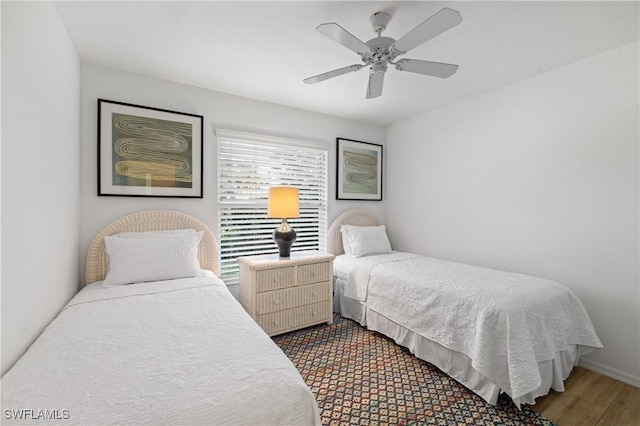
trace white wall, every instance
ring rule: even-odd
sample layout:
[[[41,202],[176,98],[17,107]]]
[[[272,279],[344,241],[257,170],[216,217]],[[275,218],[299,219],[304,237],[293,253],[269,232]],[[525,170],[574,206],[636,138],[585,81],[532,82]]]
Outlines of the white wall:
[[[2,374],[6,371],[27,348],[79,288],[79,113],[80,63],[68,35],[51,3],[2,3],[2,294]]]
[[[111,221],[125,214],[147,209],[173,209],[193,215],[203,221],[216,233],[217,221],[216,163],[217,149],[214,133],[216,128],[236,130],[315,141],[326,141],[330,149],[329,170],[329,220],[348,208],[366,205],[382,217],[382,202],[335,201],[335,174],[336,136],[376,143],[384,144],[384,127],[377,126],[217,92],[90,64],[85,64],[82,71],[81,116],[81,251],[83,272],[87,247],[94,235]],[[97,98],[202,115],[204,116],[204,199],[172,199],[117,197],[98,197],[96,164],[97,148]]]
[[[387,128],[387,199],[385,213],[395,248],[463,262],[530,274],[557,280],[572,288],[582,300],[605,347],[584,359],[584,365],[640,387],[639,178],[639,89],[638,42],[566,66],[513,85],[399,122]]]

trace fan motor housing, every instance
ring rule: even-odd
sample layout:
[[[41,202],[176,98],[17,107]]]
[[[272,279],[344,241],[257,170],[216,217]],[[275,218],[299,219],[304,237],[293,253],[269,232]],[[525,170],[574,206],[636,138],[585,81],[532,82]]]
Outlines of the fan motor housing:
[[[381,61],[386,63],[387,61],[392,60],[397,56],[397,53],[391,52],[389,48],[395,43],[395,39],[388,37],[377,37],[364,43],[370,48],[370,52],[365,57],[369,60],[367,62],[379,62]]]
[[[365,44],[372,49],[382,48],[383,49],[388,49],[396,40],[392,38],[388,37],[376,37],[366,42]]]

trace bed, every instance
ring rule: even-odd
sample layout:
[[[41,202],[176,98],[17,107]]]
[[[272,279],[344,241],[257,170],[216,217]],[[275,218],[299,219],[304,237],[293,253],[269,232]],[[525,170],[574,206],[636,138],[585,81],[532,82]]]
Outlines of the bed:
[[[3,424],[209,424],[320,424],[319,411],[314,397],[293,364],[248,315],[217,276],[218,270],[218,250],[216,240],[205,224],[190,216],[177,212],[160,210],[140,212],[120,218],[103,229],[93,240],[88,251],[85,287],[69,302],[20,359],[2,378],[2,406]],[[152,274],[174,272],[181,276],[124,285],[123,274]],[[132,251],[146,249],[140,255],[150,257],[151,268],[140,262],[130,271]]]
[[[434,365],[461,383],[491,404],[495,404],[501,392],[508,394],[516,405],[534,404],[537,397],[545,395],[552,389],[564,391],[563,383],[581,356],[602,347],[584,307],[576,295],[565,286],[550,280],[436,259],[409,253],[391,251],[383,225],[376,216],[365,210],[348,210],[337,217],[329,228],[328,251],[336,256],[334,263],[334,310],[370,329],[384,334],[410,350],[414,355]]]

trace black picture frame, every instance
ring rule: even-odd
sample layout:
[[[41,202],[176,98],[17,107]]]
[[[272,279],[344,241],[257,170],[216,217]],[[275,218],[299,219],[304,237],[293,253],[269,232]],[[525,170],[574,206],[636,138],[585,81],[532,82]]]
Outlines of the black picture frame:
[[[203,198],[203,116],[199,115],[162,109],[103,99],[98,99],[98,150],[97,161],[98,183],[98,196],[160,197],[171,198]]]
[[[383,157],[383,146],[378,144],[337,137],[336,200],[355,200],[382,201]]]

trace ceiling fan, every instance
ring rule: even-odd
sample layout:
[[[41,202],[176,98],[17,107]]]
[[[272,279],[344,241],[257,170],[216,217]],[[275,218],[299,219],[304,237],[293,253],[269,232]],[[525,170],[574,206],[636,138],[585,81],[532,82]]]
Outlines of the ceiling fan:
[[[459,12],[449,8],[444,8],[423,22],[398,40],[381,35],[390,21],[392,16],[384,12],[376,12],[368,20],[378,36],[364,43],[335,22],[320,24],[316,29],[320,33],[353,51],[359,55],[364,64],[356,64],[341,68],[304,79],[304,83],[313,84],[351,72],[355,72],[370,65],[369,80],[366,95],[367,99],[376,98],[382,94],[384,77],[388,64],[394,65],[397,70],[444,78],[451,77],[457,70],[459,65],[412,59],[401,59],[394,62],[397,57],[448,30],[462,22],[462,18]]]

